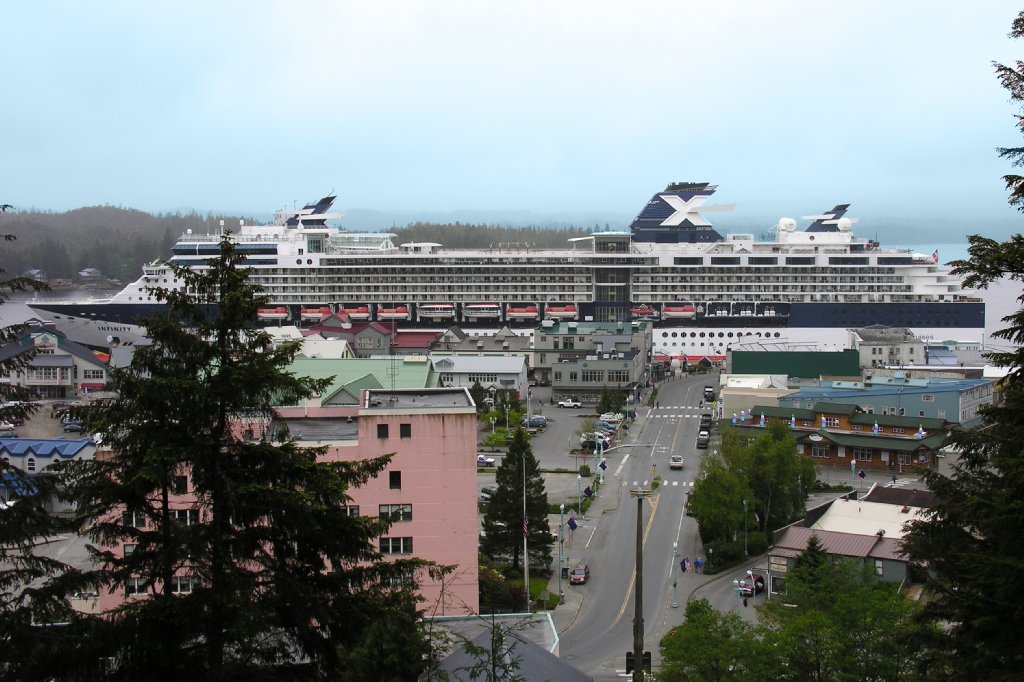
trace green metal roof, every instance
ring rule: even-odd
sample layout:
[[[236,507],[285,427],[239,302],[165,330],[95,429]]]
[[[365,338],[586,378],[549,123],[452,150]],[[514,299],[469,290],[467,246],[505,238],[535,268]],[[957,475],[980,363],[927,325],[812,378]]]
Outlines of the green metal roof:
[[[819,378],[823,376],[861,376],[859,351],[849,349],[837,352],[797,351],[732,351],[732,372],[738,374],[783,374],[790,377],[809,378]]]
[[[377,388],[434,388],[440,385],[439,376],[433,371],[431,362],[425,358],[410,359],[399,357],[393,359],[359,358],[311,358],[298,355],[287,369],[297,376],[318,379],[331,379],[331,383],[322,393],[322,404],[347,402],[342,396],[349,394],[357,401],[362,390]]]

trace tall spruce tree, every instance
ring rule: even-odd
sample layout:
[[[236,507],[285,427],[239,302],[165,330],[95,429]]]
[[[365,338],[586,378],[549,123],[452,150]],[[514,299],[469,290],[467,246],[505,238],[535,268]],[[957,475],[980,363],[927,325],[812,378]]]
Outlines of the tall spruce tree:
[[[167,314],[146,323],[152,345],[138,347],[128,369],[111,371],[116,397],[89,408],[88,425],[102,437],[112,456],[70,467],[69,475],[90,535],[99,547],[97,577],[105,590],[124,595],[126,582],[144,588],[145,598],[130,598],[96,627],[91,653],[109,655],[115,679],[142,679],[152,674],[214,680],[264,677],[300,669],[310,678],[359,679],[366,652],[374,650],[381,620],[388,620],[389,635],[409,646],[392,678],[414,676],[425,651],[413,619],[392,616],[416,612],[414,573],[424,565],[418,560],[384,562],[373,544],[390,526],[390,520],[348,515],[349,491],[381,472],[391,457],[344,463],[322,461],[323,449],[300,447],[292,438],[271,432],[255,441],[244,427],[271,423],[275,405],[295,404],[323,388],[323,382],[294,376],[285,369],[297,351],[295,344],[273,348],[266,333],[249,328],[265,298],[251,282],[230,239],[223,237],[218,257],[201,270],[175,269],[185,288],[155,293],[167,303]],[[379,664],[373,671],[376,680],[388,678]]]
[[[510,557],[513,566],[519,566],[522,556],[523,537],[524,471],[525,466],[527,535],[527,543],[531,565],[545,571],[551,563],[551,549],[553,542],[547,520],[548,500],[538,463],[532,451],[526,431],[518,428],[513,435],[507,453],[496,473],[497,490],[489,500],[483,522],[484,537],[481,546],[482,552],[493,557]]]
[[[1015,639],[1024,624],[1019,585],[1020,566],[1024,565],[1024,548],[1019,541],[1024,529],[1024,309],[1002,318],[1007,327],[993,335],[1007,342],[1009,350],[987,354],[988,359],[1009,371],[1001,382],[1002,401],[982,410],[983,429],[952,432],[951,443],[961,451],[949,477],[934,471],[925,472],[925,481],[939,498],[925,520],[914,522],[904,544],[914,561],[928,566],[930,595],[923,614],[933,622],[945,625],[933,649],[946,663],[935,676],[960,679],[1018,679],[1024,666],[1024,653]],[[964,287],[984,289],[997,280],[1024,281],[1024,237],[1016,234],[1003,243],[975,235],[969,237],[969,260],[954,261],[954,274],[965,275]],[[1018,61],[1010,66],[995,64],[997,75],[1015,103],[1024,104],[1024,62]],[[1009,203],[1024,210],[1024,178],[1011,173],[1003,177],[1010,192]],[[1000,149],[999,153],[1019,167],[1024,161],[1024,147]],[[1024,11],[1015,18],[1010,37],[1024,37]],[[1024,133],[1024,114],[1017,114],[1017,127]],[[1024,294],[1016,299],[1024,306]]]
[[[0,501],[0,679],[29,679],[49,677],[52,648],[61,648],[69,642],[64,636],[76,628],[48,628],[43,626],[55,623],[70,623],[74,617],[66,598],[75,591],[87,588],[87,582],[73,567],[42,551],[50,539],[75,528],[70,520],[53,514],[49,507],[60,493],[59,477],[51,470],[30,474],[12,465],[6,457],[0,460],[0,486],[4,494]],[[12,382],[0,383],[0,419],[29,416],[36,410],[29,400],[35,396]],[[46,284],[24,277],[11,277],[0,280],[0,304],[8,299],[13,292],[45,290]],[[0,369],[13,376],[17,371],[26,369],[35,351],[31,349],[0,361]],[[29,329],[23,323],[0,328],[0,347],[15,343]],[[5,242],[15,241],[15,235],[0,235]],[[5,212],[14,207],[0,203],[0,212]]]

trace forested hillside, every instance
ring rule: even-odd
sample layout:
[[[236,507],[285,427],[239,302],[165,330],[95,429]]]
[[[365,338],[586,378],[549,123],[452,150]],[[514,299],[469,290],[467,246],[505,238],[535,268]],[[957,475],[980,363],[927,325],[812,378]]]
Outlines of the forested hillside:
[[[77,273],[86,268],[96,268],[109,278],[130,281],[138,277],[142,264],[158,258],[168,258],[176,239],[188,229],[198,234],[217,232],[221,218],[229,226],[237,226],[239,217],[190,214],[150,214],[136,210],[105,206],[93,206],[62,213],[49,213],[17,210],[0,214],[0,234],[14,234],[18,240],[8,243],[0,253],[0,268],[14,276],[35,268],[44,271],[50,280],[60,278],[78,280]],[[515,245],[519,248],[565,247],[569,238],[585,235],[589,231],[580,229],[511,228],[486,225],[417,223],[390,230],[397,235],[395,242],[438,242],[449,248],[486,247],[498,248],[499,244]]]

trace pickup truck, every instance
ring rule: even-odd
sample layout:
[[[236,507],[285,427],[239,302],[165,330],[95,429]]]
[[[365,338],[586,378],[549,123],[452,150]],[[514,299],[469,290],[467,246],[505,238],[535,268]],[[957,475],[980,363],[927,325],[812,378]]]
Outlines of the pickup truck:
[[[683,469],[684,465],[684,459],[682,455],[676,455],[670,456],[670,469]]]
[[[559,400],[558,405],[561,408],[577,408],[577,409],[582,407],[582,403],[580,401],[570,398]]]

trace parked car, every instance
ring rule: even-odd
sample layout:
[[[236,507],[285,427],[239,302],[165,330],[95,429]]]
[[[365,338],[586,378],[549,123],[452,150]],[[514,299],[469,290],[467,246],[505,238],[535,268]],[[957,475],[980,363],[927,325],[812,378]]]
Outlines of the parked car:
[[[570,584],[585,584],[589,579],[590,573],[588,564],[582,563],[575,566],[571,571],[569,577]]]
[[[706,430],[701,430],[698,434],[696,441],[696,447],[699,448],[705,449],[708,447],[710,439],[710,433]]]
[[[621,413],[612,413],[608,412],[603,414],[598,417],[599,420],[611,423],[617,424],[624,419],[624,415]]]
[[[479,501],[489,501],[492,496],[497,492],[497,488],[493,486],[484,486],[481,490],[479,494]]]
[[[693,515],[692,511],[690,507],[692,499],[692,492],[687,490],[684,505],[686,515],[692,517]]]
[[[700,423],[699,425],[700,429],[710,431],[714,423],[714,419],[712,413],[702,413],[700,416]]]
[[[63,431],[66,433],[78,433],[83,431],[83,425],[79,423],[75,422],[69,422],[64,424]]]
[[[494,467],[496,462],[495,458],[482,455],[478,455],[477,460],[477,467]]]
[[[595,421],[595,426],[598,428],[607,430],[613,432],[617,431],[617,425],[612,423],[607,422],[602,420]]]
[[[739,581],[738,585],[741,595],[745,597],[751,597],[764,591],[765,584],[765,580],[763,576],[759,575],[754,575],[752,581],[748,575],[748,577]]]
[[[15,425],[7,421],[2,421],[0,424],[0,431],[11,431],[15,430]]]
[[[5,431],[0,433],[0,439],[15,439],[20,437],[17,431]]]
[[[684,459],[682,455],[671,455],[669,465],[671,469],[684,469]]]
[[[705,385],[703,389],[704,395],[704,401],[710,402],[715,400],[715,392],[713,387],[709,385]]]
[[[607,449],[611,447],[611,441],[606,438],[602,438],[598,435],[588,437],[584,435],[580,439],[581,448],[588,450],[596,449],[599,444],[602,449]]]
[[[524,418],[521,423],[524,428],[547,428],[547,418],[541,415],[534,415],[528,418]]]
[[[558,405],[561,408],[577,408],[577,409],[582,407],[582,403],[580,401],[570,398],[559,400]]]

